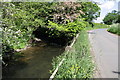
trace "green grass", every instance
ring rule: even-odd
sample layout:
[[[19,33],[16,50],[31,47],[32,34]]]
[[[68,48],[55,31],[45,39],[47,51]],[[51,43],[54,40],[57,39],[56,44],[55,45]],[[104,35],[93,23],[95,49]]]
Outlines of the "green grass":
[[[84,29],[86,30],[90,30],[102,28],[109,28],[109,25],[98,23],[92,23],[95,25],[92,27],[89,26]]]
[[[119,35],[120,37],[120,24],[115,24],[111,25],[111,27],[106,31]]]
[[[61,55],[58,57],[54,58],[52,65],[53,65],[53,71],[52,69],[51,74],[55,69],[56,67],[63,58],[65,58],[65,60],[61,66],[60,66],[56,75],[55,74],[55,79],[61,78],[65,80],[67,79],[68,80],[68,78],[92,78],[93,73],[94,69],[94,64],[92,62],[92,57],[90,55],[90,47],[87,33],[86,31],[82,31],[79,36],[77,40],[73,46],[73,47],[68,53],[67,55],[67,52],[65,52]]]

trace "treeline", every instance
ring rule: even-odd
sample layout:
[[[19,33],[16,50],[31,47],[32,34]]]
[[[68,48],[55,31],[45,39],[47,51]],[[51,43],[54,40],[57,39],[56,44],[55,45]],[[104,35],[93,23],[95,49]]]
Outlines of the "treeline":
[[[97,18],[100,14],[99,10],[100,10],[96,3],[88,2],[6,2],[2,3],[2,27],[1,27],[3,31],[2,46],[3,59],[10,54],[14,53],[16,49],[20,49],[23,48],[29,44],[28,42],[35,37],[42,38],[48,37],[47,38],[46,40],[50,40],[52,41],[57,39],[57,41],[63,40],[64,43],[65,41],[64,45],[68,43],[73,37],[83,29],[90,26],[92,20]],[[62,41],[61,44],[63,44]],[[58,43],[60,43],[59,41]],[[43,37],[40,37],[41,36]]]

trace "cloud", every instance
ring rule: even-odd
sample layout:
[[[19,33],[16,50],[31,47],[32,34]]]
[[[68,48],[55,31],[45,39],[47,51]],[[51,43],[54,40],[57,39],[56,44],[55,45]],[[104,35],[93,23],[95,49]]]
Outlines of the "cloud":
[[[100,4],[98,5],[101,9],[101,12],[100,17],[97,18],[97,20],[93,20],[98,23],[102,22],[102,21],[107,14],[108,13],[112,11],[113,10],[118,10],[118,4],[119,6],[118,1],[119,0],[114,1],[110,1],[100,0],[96,0],[99,1]],[[120,2],[119,1],[119,3],[120,3]]]
[[[101,5],[99,5],[101,8],[106,9],[110,9],[114,7],[115,3],[114,1],[108,1],[106,2]]]

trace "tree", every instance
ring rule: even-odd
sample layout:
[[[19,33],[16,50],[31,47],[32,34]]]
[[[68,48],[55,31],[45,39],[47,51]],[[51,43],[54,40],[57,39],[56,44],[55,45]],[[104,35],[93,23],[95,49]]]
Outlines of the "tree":
[[[64,24],[62,23],[66,24],[68,20],[70,22],[76,21],[75,20],[79,17],[80,17],[81,14],[84,14],[82,10],[81,9],[81,3],[79,2],[59,2],[54,6],[53,11],[54,11],[52,16],[53,20],[53,22],[59,23],[60,24]]]
[[[84,19],[85,17],[85,21],[89,22],[89,24],[93,27],[94,26],[92,22],[94,19],[98,19],[96,18],[100,16],[100,9],[98,5],[96,4],[98,3],[86,2],[82,2],[81,6],[82,4],[82,6],[81,10],[85,13],[81,15]]]
[[[120,12],[115,10],[114,10],[110,13],[109,13],[104,17],[103,22],[106,24],[110,25],[114,23],[120,23]]]
[[[98,19],[96,18],[100,16],[100,10],[99,6],[95,3],[89,2],[82,2],[81,6],[82,4],[82,9],[81,10],[86,14],[82,14],[82,17],[86,19],[84,20],[90,22],[94,19]]]

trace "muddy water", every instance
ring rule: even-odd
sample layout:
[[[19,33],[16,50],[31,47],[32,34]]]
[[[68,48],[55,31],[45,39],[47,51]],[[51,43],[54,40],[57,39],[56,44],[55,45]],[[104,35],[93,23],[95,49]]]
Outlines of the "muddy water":
[[[39,46],[31,47],[23,51],[22,52],[24,57],[21,58],[12,65],[8,65],[4,72],[3,73],[3,78],[49,78],[50,76],[49,70],[52,69],[52,63],[51,65],[53,57],[57,56],[63,53],[64,49],[62,47],[54,46],[49,46],[45,44],[40,44]]]

